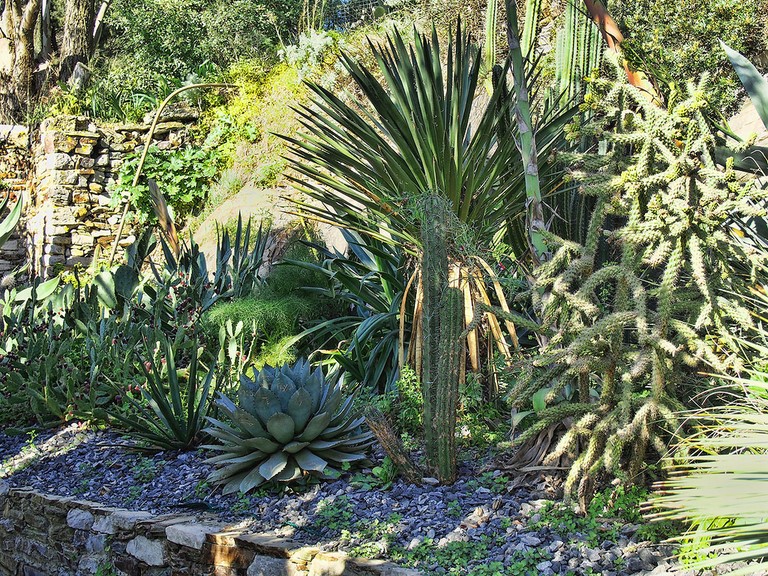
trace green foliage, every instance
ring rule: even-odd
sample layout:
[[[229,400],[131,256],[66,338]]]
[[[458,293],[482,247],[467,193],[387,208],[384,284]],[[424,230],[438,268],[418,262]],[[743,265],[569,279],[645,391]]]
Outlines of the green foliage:
[[[710,110],[705,83],[691,88],[690,96],[668,111],[654,106],[641,92],[619,80],[595,80],[586,104],[596,115],[590,132],[608,143],[607,152],[563,155],[573,177],[596,202],[584,244],[550,238],[557,249],[552,259],[536,271],[532,302],[540,311],[550,340],[542,353],[528,364],[511,394],[512,403],[521,408],[541,387],[552,386],[547,401],[551,401],[569,384],[578,392],[578,401],[551,406],[538,413],[539,421],[517,440],[521,442],[554,423],[571,416],[576,421],[549,456],[548,462],[567,455],[574,459],[565,489],[588,500],[600,471],[637,479],[652,451],[663,457],[679,423],[673,412],[682,408],[680,389],[689,373],[704,362],[724,370],[736,360],[731,352],[738,349],[733,333],[746,333],[753,325],[741,296],[748,293],[748,275],[734,269],[732,262],[740,262],[743,270],[761,263],[759,251],[728,233],[730,222],[762,213],[754,204],[766,196],[749,181],[740,181],[729,162],[723,170],[715,162],[716,135],[706,113]],[[595,403],[589,390],[596,387],[600,399]],[[579,441],[586,441],[586,449],[578,450]],[[614,75],[621,79],[623,72],[617,67]]]
[[[307,78],[329,64],[335,57],[334,51],[339,44],[339,35],[333,31],[315,30],[310,30],[300,34],[298,44],[286,46],[279,52],[279,56],[292,67],[298,70],[300,78]]]
[[[146,457],[140,457],[138,461],[132,466],[130,470],[133,476],[134,481],[144,485],[154,480],[161,471],[164,466],[163,462],[154,460]]]
[[[145,178],[155,180],[159,189],[165,196],[173,217],[177,224],[182,222],[190,215],[201,208],[207,197],[208,191],[213,180],[222,168],[221,157],[215,148],[190,146],[181,149],[169,150],[160,150],[155,146],[151,146],[141,173]],[[141,182],[134,187],[132,183],[140,160],[140,154],[135,153],[126,157],[118,172],[118,181],[110,190],[113,200],[117,202],[124,197],[128,197],[132,206],[137,212],[137,217],[140,222],[154,222],[156,218],[148,186]]]
[[[297,24],[304,3],[296,0],[269,0],[265,1],[237,0],[172,0],[168,1],[116,0],[107,12],[107,36],[102,54],[107,57],[97,63],[95,74],[103,88],[116,89],[121,86],[133,93],[158,94],[169,79],[182,79],[194,74],[207,62],[214,62],[224,68],[243,59],[261,58],[269,59],[278,45],[297,36]]]
[[[330,359],[341,367],[349,381],[365,383],[380,393],[392,390],[398,378],[400,346],[408,354],[407,343],[411,337],[411,306],[406,307],[407,316],[403,329],[404,339],[400,334],[400,312],[405,292],[406,281],[402,273],[407,261],[405,251],[389,242],[343,229],[342,233],[349,246],[349,253],[345,255],[317,245],[313,246],[320,254],[323,261],[316,263],[290,262],[323,275],[324,283],[314,288],[315,292],[337,303],[341,309],[350,310],[347,314],[330,318],[306,330],[300,337],[305,338],[315,334],[320,342],[327,341],[331,346],[320,345],[319,349],[331,348]]]
[[[152,446],[161,449],[190,449],[201,441],[201,432],[211,408],[211,396],[214,391],[213,383],[214,367],[207,370],[199,361],[198,344],[196,340],[188,340],[181,331],[172,342],[162,334],[147,332],[144,338],[145,358],[141,359],[146,381],[140,388],[141,399],[128,397],[129,410],[119,411],[109,407],[105,409],[103,417],[110,418],[124,427],[132,436],[147,442]]]
[[[361,428],[364,419],[353,415],[353,396],[346,396],[337,382],[326,379],[320,367],[311,372],[308,361],[300,360],[296,364],[273,368],[266,366],[261,370],[255,370],[253,380],[242,375],[239,393],[239,407],[224,396],[219,397],[218,405],[231,421],[231,425],[209,417],[211,425],[205,431],[223,444],[206,446],[223,453],[208,460],[219,468],[209,476],[209,481],[224,483],[224,493],[248,492],[266,482],[292,483],[307,475],[322,475],[341,468],[343,464],[364,460],[366,448],[372,443],[371,434]]]
[[[572,543],[586,542],[591,547],[597,546],[604,540],[617,540],[620,534],[620,528],[625,523],[642,523],[641,506],[648,498],[648,491],[638,486],[628,486],[619,484],[596,494],[583,514],[578,513],[570,506],[561,502],[549,502],[539,512],[540,520],[528,524],[529,528],[534,530],[547,527]],[[635,537],[640,540],[651,540],[655,544],[680,533],[680,524],[673,522],[665,522],[654,525],[640,526]]]
[[[722,564],[752,560],[750,564],[734,572],[738,574],[761,573],[768,567],[768,554],[766,493],[763,488],[766,480],[766,450],[768,442],[768,377],[764,372],[752,372],[750,377],[733,382],[738,388],[733,391],[741,397],[733,404],[699,412],[693,416],[699,425],[696,433],[682,440],[675,467],[679,473],[664,482],[652,499],[657,518],[689,522],[689,530],[677,540],[681,541],[680,559],[691,569],[709,568]]]
[[[714,110],[732,110],[736,99],[738,81],[718,43],[720,39],[749,58],[755,58],[766,46],[765,26],[768,7],[764,1],[746,2],[731,0],[680,1],[676,0],[619,0],[608,7],[627,38],[621,46],[633,67],[644,71],[660,82],[672,105],[685,98],[685,85],[705,72],[713,75],[713,84],[708,92]]]
[[[377,488],[384,490],[389,489],[397,476],[397,469],[393,461],[387,455],[379,466],[372,468],[369,474],[359,473],[355,474],[350,481],[350,484],[364,490],[368,491]]]

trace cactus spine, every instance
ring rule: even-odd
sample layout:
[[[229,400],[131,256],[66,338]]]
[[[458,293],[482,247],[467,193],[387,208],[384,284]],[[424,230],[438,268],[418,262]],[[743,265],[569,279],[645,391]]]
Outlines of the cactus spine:
[[[455,435],[461,361],[464,352],[462,335],[463,325],[463,295],[459,287],[459,276],[457,267],[451,268],[450,250],[452,215],[445,199],[433,195],[425,197],[422,227],[422,238],[423,250],[421,262],[421,273],[423,289],[423,329],[422,386],[427,465],[442,483],[453,483],[456,478],[456,458]]]

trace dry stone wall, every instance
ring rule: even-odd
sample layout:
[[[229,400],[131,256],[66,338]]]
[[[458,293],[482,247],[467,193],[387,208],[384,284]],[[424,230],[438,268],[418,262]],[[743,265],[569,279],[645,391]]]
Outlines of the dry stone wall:
[[[97,574],[119,576],[419,576],[419,572],[383,562],[354,559],[339,553],[328,553],[284,539],[244,532],[215,519],[180,515],[154,516],[148,513],[106,507],[72,498],[48,495],[29,489],[10,489],[7,483],[0,482],[0,576],[80,576]]]
[[[127,155],[143,150],[149,125],[121,125],[102,128],[85,118],[69,117],[48,119],[41,124],[38,138],[32,148],[34,205],[30,206],[26,222],[27,246],[33,273],[43,276],[52,276],[59,268],[70,269],[77,265],[88,266],[96,255],[109,253],[119,224],[122,201],[114,202],[109,192],[110,186],[116,182],[118,172]],[[194,118],[187,116],[175,116],[159,122],[152,142],[160,149],[178,148],[188,139],[188,123]],[[129,228],[118,245],[124,249],[136,239]]]
[[[45,120],[32,135],[25,126],[0,126],[0,178],[11,191],[14,198],[22,192],[25,197],[24,217],[19,232],[0,251],[0,276],[27,260],[32,274],[49,277],[61,269],[70,269],[78,265],[88,266],[99,254],[108,255],[115,237],[123,205],[122,199],[113,200],[110,194],[110,185],[116,182],[118,172],[127,155],[142,152],[149,129],[149,124],[100,126],[85,117],[58,117]],[[179,148],[189,141],[189,127],[196,119],[195,113],[177,107],[164,114],[153,135],[152,143],[162,150]],[[119,244],[122,250],[135,240],[129,226]]]

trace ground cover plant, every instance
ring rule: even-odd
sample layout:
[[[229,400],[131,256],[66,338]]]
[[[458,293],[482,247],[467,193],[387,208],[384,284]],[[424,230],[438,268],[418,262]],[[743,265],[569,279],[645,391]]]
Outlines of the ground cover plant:
[[[726,560],[754,560],[751,571],[764,559],[765,517],[748,513],[762,495],[741,489],[745,501],[728,519],[698,504],[697,494],[762,474],[765,256],[765,184],[740,171],[752,141],[736,142],[718,119],[726,84],[695,77],[649,94],[621,58],[639,67],[643,31],[601,56],[603,31],[585,16],[595,8],[571,0],[562,17],[531,0],[519,22],[515,3],[489,5],[483,50],[460,23],[425,32],[397,23],[366,47],[345,45],[359,37],[312,29],[289,31],[295,45],[257,61],[256,52],[284,40],[285,27],[260,8],[185,1],[166,23],[188,38],[202,23],[247,19],[252,29],[240,62],[229,62],[215,33],[183,54],[157,36],[129,47],[158,68],[134,83],[177,85],[179,74],[219,74],[201,56],[220,54],[225,77],[242,81],[240,94],[192,103],[209,110],[203,122],[209,148],[154,154],[147,169],[169,198],[177,223],[203,207],[214,171],[250,155],[254,186],[291,185],[307,194],[293,204],[304,216],[339,225],[349,248],[334,251],[310,234],[292,243],[281,263],[265,262],[270,231],[242,222],[221,233],[213,257],[206,257],[191,235],[153,237],[148,226],[120,264],[24,287],[4,281],[0,359],[1,474],[39,484],[40,458],[81,476],[74,486],[52,471],[59,489],[96,498],[94,486],[132,479],[125,499],[101,493],[109,505],[174,507],[159,489],[175,483],[181,504],[257,518],[272,531],[441,574],[628,573],[653,570],[659,555],[632,553],[633,547],[672,536],[682,540],[683,560],[709,567],[711,551],[735,550]],[[147,451],[152,457],[111,455],[103,471],[89,454],[87,440],[72,449],[79,458],[46,454],[41,442],[10,439],[34,426],[57,427]],[[653,506],[673,508],[662,523],[637,528],[650,481],[667,478]],[[553,57],[536,58],[543,19],[562,23]],[[145,23],[126,1],[118,5],[125,29],[109,32],[145,39]],[[758,76],[732,50],[728,54],[759,105]],[[700,394],[717,383],[731,382],[748,368],[755,377],[724,393]],[[494,36],[505,17],[505,57],[495,59]],[[0,227],[0,239],[7,239],[19,215],[15,209]],[[150,223],[153,210],[140,191],[135,199]],[[749,34],[749,6],[737,15]],[[135,163],[122,165],[126,183]],[[43,431],[43,443],[60,432]]]

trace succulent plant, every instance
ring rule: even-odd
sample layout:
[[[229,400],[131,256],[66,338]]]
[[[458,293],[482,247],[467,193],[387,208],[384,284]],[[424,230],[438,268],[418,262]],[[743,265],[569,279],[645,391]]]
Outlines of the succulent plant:
[[[299,360],[294,364],[273,368],[267,365],[260,371],[255,371],[253,379],[241,375],[239,393],[239,407],[222,394],[216,403],[230,417],[231,425],[209,417],[210,425],[205,431],[222,443],[205,447],[222,453],[209,459],[218,468],[209,477],[209,481],[225,484],[224,493],[246,492],[268,481],[289,483],[308,475],[323,475],[340,469],[343,464],[365,459],[365,451],[373,442],[371,432],[362,429],[364,418],[353,415],[353,395],[346,395],[336,380],[326,379],[321,369],[311,370],[308,360]]]

